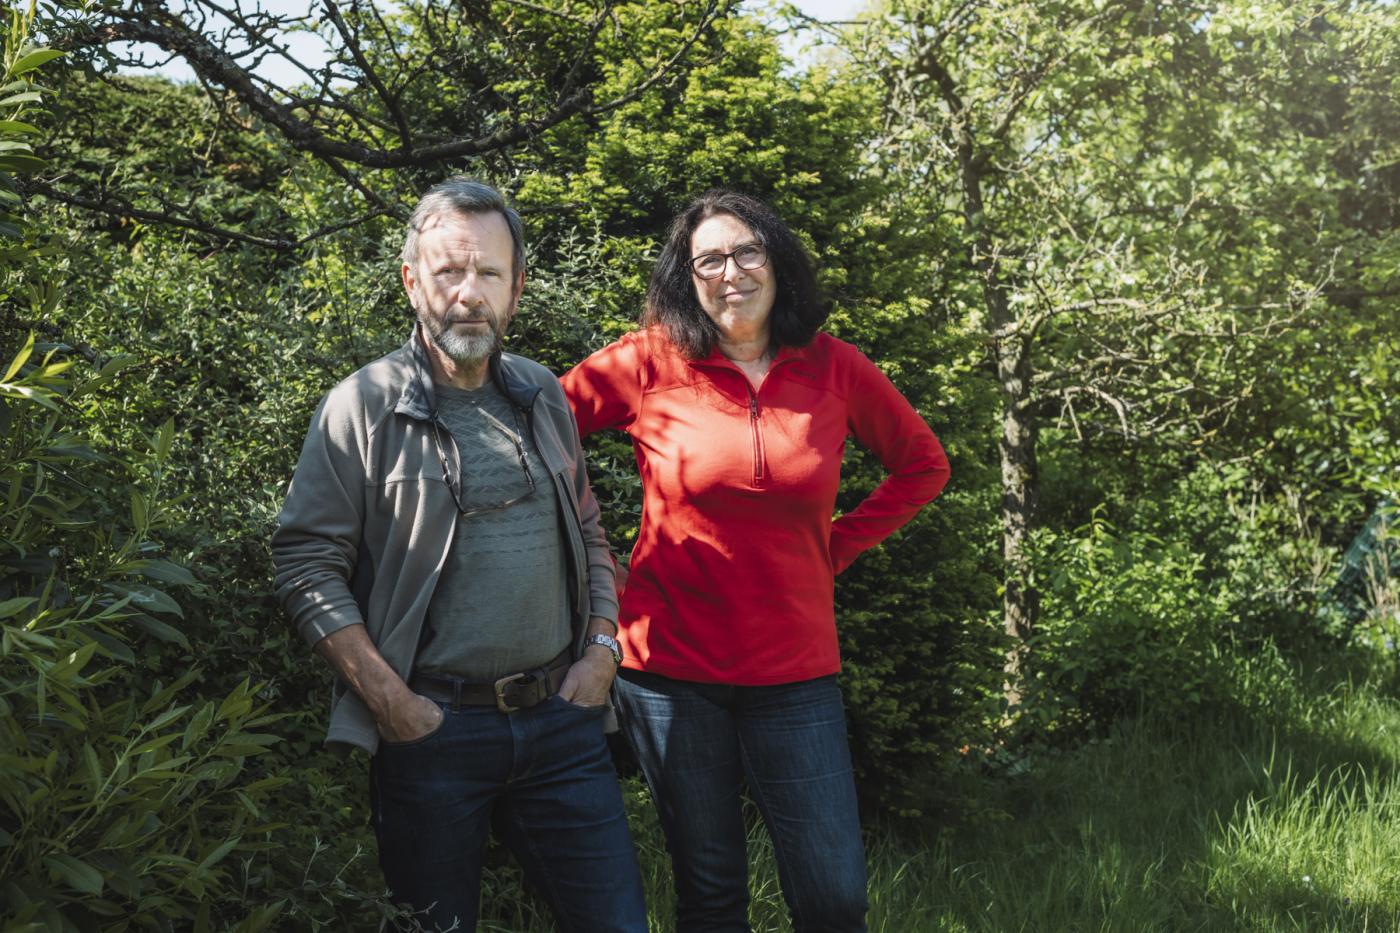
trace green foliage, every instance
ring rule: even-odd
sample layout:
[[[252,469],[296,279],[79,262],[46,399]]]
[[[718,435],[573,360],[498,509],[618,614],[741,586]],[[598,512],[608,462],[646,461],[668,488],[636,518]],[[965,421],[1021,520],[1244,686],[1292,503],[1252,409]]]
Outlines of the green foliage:
[[[867,353],[931,422],[954,464],[948,492],[908,527],[841,575],[836,596],[854,758],[867,811],[968,815],[977,836],[1005,806],[979,799],[982,757],[1002,727],[998,437],[1005,398],[986,324],[976,223],[996,234],[1006,299],[1034,331],[1028,411],[1040,421],[1041,503],[1033,557],[1044,617],[1031,646],[1021,724],[1062,745],[1105,734],[1137,710],[1184,717],[1223,702],[1255,711],[1288,700],[1285,658],[1322,658],[1343,648],[1312,622],[1342,545],[1400,475],[1400,409],[1396,405],[1397,36],[1393,3],[1155,3],[901,0],[877,6],[841,64],[798,68],[783,60],[772,26],[734,15],[703,36],[687,69],[616,107],[530,135],[509,151],[397,172],[355,169],[358,182],[395,207],[451,171],[492,179],[523,207],[531,248],[529,282],[508,344],[559,371],[632,326],[665,224],[683,202],[710,185],[738,186],[772,201],[810,247],[834,299],[828,330]],[[36,87],[14,86],[0,122],[0,336],[6,364],[36,331],[29,355],[0,382],[4,431],[0,685],[2,901],[53,928],[72,923],[343,930],[411,922],[385,903],[365,816],[365,767],[321,751],[327,673],[291,634],[269,595],[268,536],[312,408],[330,385],[403,340],[410,320],[396,277],[401,232],[328,162],[306,157],[271,128],[162,78],[53,73],[52,119],[34,115]],[[1173,772],[1130,737],[1086,749],[1081,770],[1013,759],[1045,780],[1016,790],[1030,807],[1069,812],[982,849],[967,838],[874,863],[872,898],[886,928],[1010,929],[1095,918],[1132,930],[1219,916],[1152,899],[1158,862],[1139,840],[1192,810],[1178,798],[1156,824],[1125,798],[1160,793],[1158,784],[1119,784],[1122,852],[1077,826],[1098,811],[1058,785],[1097,787],[1105,770],[1145,767],[1195,782],[1203,769]],[[456,23],[406,3],[388,16],[398,49],[366,42],[369,60],[440,63],[403,72],[402,107],[417,140],[486,132],[547,108],[568,69],[602,101],[633,85],[677,35],[677,4],[627,2],[576,62],[583,25],[526,4],[477,4]],[[91,191],[109,182],[143,212],[171,208],[248,239],[88,212],[25,191],[32,147]],[[591,471],[614,546],[625,551],[636,531],[640,490],[628,442],[607,436],[590,442]],[[969,219],[957,197],[959,129],[994,132],[1010,128],[988,151],[984,214]],[[962,123],[907,66],[935,38],[962,70],[971,123]],[[545,925],[512,869],[493,862],[489,921],[509,930]],[[1265,869],[1216,874],[1213,889],[1286,920],[1288,887],[1263,885]],[[628,797],[657,904],[668,904],[664,853],[643,794]],[[1045,833],[1069,840],[1073,864],[1052,864],[1027,907],[1018,881],[986,866],[1044,864]],[[374,119],[340,126],[346,138],[393,146],[392,116],[363,85],[346,93]],[[881,466],[852,444],[837,507],[848,510],[881,479]],[[766,857],[756,845],[755,917],[776,926],[783,911]],[[1374,644],[1377,682],[1397,683],[1387,617],[1357,630]],[[32,79],[43,60],[10,33],[7,83]],[[1311,777],[1284,790],[1294,816],[1330,786]],[[1117,412],[1085,387],[1115,395],[1152,430],[1122,433]],[[296,250],[258,244],[270,232],[296,239],[323,231]],[[1266,836],[1264,807],[1230,854]],[[1234,798],[1216,789],[1210,813],[1228,815]]]
[[[1165,542],[1146,534],[1122,535],[1097,515],[1090,524],[1068,535],[1042,529],[1036,536],[1032,556],[1036,582],[1042,594],[1042,620],[1031,638],[1023,714],[1037,731],[1113,722],[1125,715],[1150,711],[1169,718],[1190,713],[1229,694],[1216,642],[1228,625],[1228,605],[1220,591],[1205,578],[1201,558],[1178,542]]]
[[[189,649],[180,603],[168,592],[197,585],[187,569],[164,557],[154,534],[167,521],[161,475],[174,439],[169,421],[138,451],[115,455],[94,450],[84,437],[82,410],[115,376],[124,360],[113,360],[88,379],[73,379],[74,362],[57,348],[36,348],[31,336],[0,382],[9,437],[0,464],[0,487],[9,491],[0,534],[0,746],[0,874],[11,919],[54,930],[125,924],[145,926],[174,922],[208,930],[222,900],[224,924],[242,913],[235,900],[230,908],[232,855],[255,851],[267,826],[260,809],[281,778],[249,779],[244,762],[279,740],[265,729],[275,721],[246,679],[220,698],[186,702],[197,668],[165,684],[150,671],[162,641]]]
[[[1025,526],[1038,522],[1056,534],[1086,521],[1085,510],[1105,501],[1130,536],[1152,532],[1132,514],[1163,496],[1204,461],[1247,464],[1265,503],[1293,495],[1320,518],[1329,543],[1368,485],[1391,475],[1396,458],[1395,410],[1356,377],[1378,374],[1371,357],[1394,357],[1395,293],[1394,137],[1376,121],[1394,116],[1393,78],[1400,58],[1393,3],[1156,3],[913,0],[889,3],[847,36],[852,76],[882,101],[885,123],[872,156],[890,214],[918,227],[927,277],[953,317],[985,335],[983,372],[994,371],[1001,402],[1007,623],[1023,634],[1034,629],[1035,601],[1022,559]],[[1042,639],[1048,665],[1067,663]]]
[[[275,906],[249,915],[232,894],[236,860],[258,849],[268,826],[260,809],[281,778],[250,779],[244,765],[279,739],[263,729],[275,721],[246,679],[218,697],[187,700],[197,668],[166,682],[152,672],[165,643],[189,650],[181,605],[171,593],[198,586],[187,568],[167,557],[156,537],[169,518],[164,477],[175,437],[170,421],[125,451],[103,450],[91,444],[91,416],[131,359],[117,356],[88,368],[71,347],[38,343],[30,332],[0,376],[0,417],[7,438],[0,456],[0,487],[6,499],[0,518],[0,863],[0,900],[12,928],[56,930],[143,927],[263,929],[277,913]],[[8,119],[0,123],[6,171],[24,172],[43,167],[22,139],[38,131],[16,117],[41,101],[29,73],[58,54],[26,45],[30,19],[11,10],[5,52]],[[53,252],[29,244],[26,217],[9,212],[2,233],[15,242],[3,254],[8,336],[14,336],[14,309],[22,295],[38,313],[51,312],[60,300],[44,269]],[[13,177],[2,176],[8,203],[18,205]]]

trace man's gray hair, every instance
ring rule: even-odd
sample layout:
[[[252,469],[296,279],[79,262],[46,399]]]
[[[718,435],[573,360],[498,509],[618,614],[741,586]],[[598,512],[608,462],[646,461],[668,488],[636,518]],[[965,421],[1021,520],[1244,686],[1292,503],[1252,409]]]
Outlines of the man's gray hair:
[[[411,265],[416,263],[418,255],[418,238],[422,228],[430,218],[449,213],[472,214],[500,213],[506,221],[513,241],[513,277],[517,278],[525,269],[526,259],[522,224],[518,213],[509,206],[500,192],[487,184],[462,176],[454,176],[435,185],[422,196],[408,219],[406,236],[401,253],[402,261]]]

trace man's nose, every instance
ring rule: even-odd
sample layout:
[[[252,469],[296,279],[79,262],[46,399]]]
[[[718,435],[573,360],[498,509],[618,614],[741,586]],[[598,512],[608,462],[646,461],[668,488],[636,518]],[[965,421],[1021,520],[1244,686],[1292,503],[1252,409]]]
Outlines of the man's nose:
[[[456,285],[456,298],[458,302],[468,307],[478,304],[483,300],[483,294],[481,290],[479,280],[475,273],[468,271]]]

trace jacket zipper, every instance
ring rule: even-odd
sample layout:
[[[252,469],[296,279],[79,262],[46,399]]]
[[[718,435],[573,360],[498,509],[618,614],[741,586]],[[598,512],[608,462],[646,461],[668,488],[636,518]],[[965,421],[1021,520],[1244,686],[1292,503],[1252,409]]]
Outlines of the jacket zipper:
[[[763,486],[766,475],[766,466],[759,419],[759,409],[756,396],[751,385],[747,385],[746,378],[746,387],[748,391],[750,422],[753,450],[753,483],[755,487]]]

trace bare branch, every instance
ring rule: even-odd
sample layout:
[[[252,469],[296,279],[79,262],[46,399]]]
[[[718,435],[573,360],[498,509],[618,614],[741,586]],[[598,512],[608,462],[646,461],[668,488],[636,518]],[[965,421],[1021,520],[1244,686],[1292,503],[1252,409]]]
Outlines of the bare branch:
[[[297,150],[374,169],[427,168],[446,161],[509,149],[573,117],[598,115],[630,103],[673,74],[693,48],[721,16],[730,14],[739,0],[708,0],[698,21],[670,56],[655,67],[649,75],[609,101],[594,103],[589,88],[564,95],[551,109],[530,119],[523,119],[481,136],[453,139],[416,148],[404,135],[408,128],[405,115],[394,107],[389,108],[399,128],[400,146],[388,149],[329,135],[327,129],[306,119],[315,113],[296,107],[297,97],[253,75],[241,58],[248,52],[231,53],[197,27],[163,10],[154,14],[150,8],[106,10],[111,20],[92,29],[65,37],[59,45],[70,48],[125,42],[150,43],[185,60],[205,83],[225,88],[245,106],[278,131]],[[359,65],[386,103],[398,100],[365,63],[361,53]],[[247,22],[243,28],[256,32],[260,25]],[[322,94],[327,89],[326,77],[322,76]],[[365,115],[346,110],[354,119]],[[348,27],[341,36],[354,36]],[[237,18],[238,10],[227,11]]]
[[[122,199],[108,195],[99,201],[62,191],[39,179],[26,179],[21,182],[22,187],[29,192],[41,194],[53,200],[88,211],[185,229],[222,241],[244,243],[285,253],[295,251],[313,241],[365,223],[385,213],[378,209],[350,220],[326,225],[301,236],[287,235],[269,237],[256,235],[164,211],[155,211],[139,208]]]
[[[593,46],[602,28],[609,20],[610,9],[605,5],[589,26],[587,43],[579,52],[560,86],[559,96],[566,96],[572,93],[587,57],[587,53]]]
[[[1065,387],[1052,394],[1042,396],[1034,401],[1027,403],[1026,408],[1043,407],[1046,402],[1058,402],[1064,406],[1072,406],[1072,401],[1075,396],[1082,395],[1094,398],[1109,408],[1116,414],[1122,435],[1125,439],[1133,439],[1135,435],[1129,416],[1131,405],[1124,399],[1112,394],[1097,386],[1080,384]],[[1077,436],[1082,439],[1083,435],[1076,418],[1075,427]],[[1074,417],[1071,407],[1071,419]]]
[[[383,83],[373,65],[369,62],[360,46],[357,37],[346,22],[335,0],[321,0],[328,17],[341,36],[355,63],[389,112],[397,128],[402,149],[411,153],[413,146],[412,135],[398,98],[389,92]]]
[[[369,203],[374,204],[380,213],[391,216],[400,221],[407,221],[408,211],[405,207],[388,202],[366,185],[363,181],[334,158],[322,156],[320,160],[344,181],[363,196]]]

